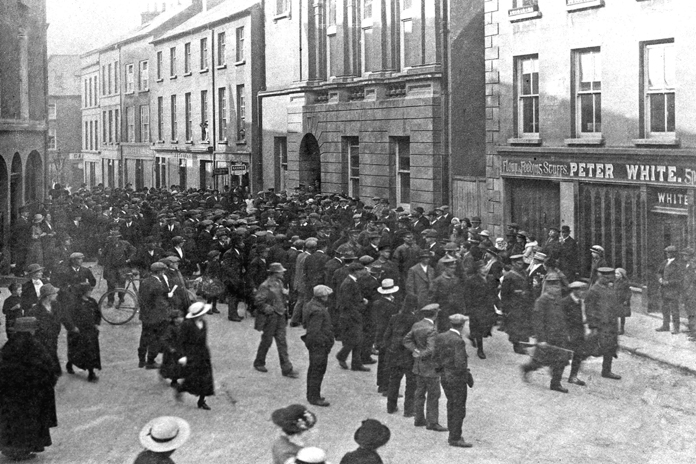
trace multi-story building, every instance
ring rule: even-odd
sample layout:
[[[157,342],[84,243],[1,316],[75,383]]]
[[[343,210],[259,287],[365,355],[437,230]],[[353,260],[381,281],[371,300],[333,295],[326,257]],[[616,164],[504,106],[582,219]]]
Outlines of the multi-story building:
[[[434,207],[450,201],[451,164],[459,175],[484,176],[485,127],[483,65],[483,3],[437,0],[322,0],[307,2],[296,0],[265,2],[266,63],[266,90],[260,94],[262,138],[262,156],[263,186],[284,189],[300,187],[328,192],[344,192],[354,197],[367,198],[375,196],[388,198],[392,205]],[[460,92],[450,100],[450,92]],[[450,112],[450,102],[458,104]]]
[[[603,246],[608,264],[626,269],[633,281],[647,285],[653,294],[656,271],[667,245],[693,246],[695,237],[694,192],[696,165],[696,100],[692,97],[696,54],[689,25],[696,19],[696,10],[688,2],[625,0],[486,0],[487,61],[488,165],[489,212],[487,225],[501,235],[506,222],[515,222],[543,243],[549,227],[567,225],[579,242],[584,276],[589,273],[591,245]]]
[[[99,105],[101,90],[100,82],[101,76],[99,61],[99,54],[97,50],[81,55],[80,60],[81,68],[80,73],[81,77],[82,113],[81,121],[83,129],[82,149],[81,153],[84,181],[90,188],[102,183],[101,154],[100,148],[102,115]]]
[[[258,0],[228,0],[197,15],[153,41],[151,106],[153,110],[153,140],[155,155],[155,186],[176,185],[197,188],[248,187],[259,185],[261,177],[256,97],[263,84],[264,61],[263,52],[263,11]]]
[[[150,92],[151,41],[155,38],[192,17],[202,9],[203,0],[187,0],[168,9],[143,12],[141,26],[113,42],[82,55],[83,67],[82,71],[83,91],[89,93],[90,85],[95,86],[99,83],[97,95],[91,100],[83,98],[83,113],[82,124],[91,136],[83,140],[83,152],[85,164],[85,183],[102,183],[107,187],[123,187],[130,183],[135,189],[153,185],[154,166],[150,122],[151,115]]]
[[[39,207],[44,197],[46,181],[45,176],[47,124],[47,82],[46,9],[44,0],[22,0],[10,2],[0,2],[0,247],[7,245],[11,226],[18,215],[19,208],[26,204],[32,207]]]
[[[81,116],[80,59],[79,55],[53,55],[48,58],[48,133],[47,144],[49,180],[64,185],[79,187],[83,181],[82,158],[81,150],[82,144]]]

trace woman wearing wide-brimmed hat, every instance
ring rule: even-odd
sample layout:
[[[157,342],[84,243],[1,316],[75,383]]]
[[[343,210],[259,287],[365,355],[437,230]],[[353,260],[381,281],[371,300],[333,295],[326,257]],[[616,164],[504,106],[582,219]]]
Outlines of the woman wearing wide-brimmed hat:
[[[61,307],[57,300],[59,290],[51,284],[45,284],[40,288],[39,301],[26,312],[27,316],[36,318],[38,325],[35,335],[37,339],[48,351],[54,362],[54,370],[57,375],[61,375],[62,372],[57,352],[58,344],[58,339],[61,329],[61,325],[64,319]],[[78,329],[70,327],[74,331]]]
[[[40,452],[52,444],[49,428],[57,426],[57,420],[54,389],[57,379],[53,360],[45,348],[33,335],[39,325],[34,317],[20,317],[15,320],[13,337],[4,345],[0,354],[0,449],[3,454],[16,461],[30,459],[36,456],[32,453]]]
[[[273,464],[286,464],[291,463],[301,449],[306,446],[305,441],[307,432],[313,428],[317,419],[315,415],[304,406],[299,404],[293,404],[283,408],[278,409],[272,412],[271,419],[274,424],[281,428],[282,433],[275,441],[272,446]]]
[[[211,310],[211,305],[199,301],[190,306],[180,329],[179,340],[183,356],[179,359],[179,363],[184,366],[184,381],[177,389],[177,399],[181,398],[181,393],[186,392],[198,396],[198,408],[206,410],[210,409],[205,400],[206,397],[214,395],[214,387],[212,367],[210,353],[207,343],[207,325],[203,317]]]
[[[391,435],[389,427],[374,419],[365,419],[356,431],[354,435],[354,439],[359,446],[357,450],[346,453],[339,464],[382,464],[383,462],[376,450],[383,446],[389,441]]]
[[[139,437],[141,445],[146,449],[139,454],[133,464],[173,464],[174,462],[170,457],[174,452],[177,449],[187,441],[190,435],[190,426],[188,422],[182,418],[171,416],[163,416],[154,419],[147,423],[140,433]]]

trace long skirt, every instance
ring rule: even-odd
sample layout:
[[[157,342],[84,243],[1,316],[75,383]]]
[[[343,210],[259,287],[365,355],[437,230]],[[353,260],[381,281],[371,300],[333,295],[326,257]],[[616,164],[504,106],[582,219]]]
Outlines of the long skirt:
[[[99,339],[99,330],[91,330],[89,331],[83,330],[78,333],[69,332],[67,337],[68,345],[68,361],[78,368],[86,370],[91,369],[97,369],[101,370],[101,365]]]

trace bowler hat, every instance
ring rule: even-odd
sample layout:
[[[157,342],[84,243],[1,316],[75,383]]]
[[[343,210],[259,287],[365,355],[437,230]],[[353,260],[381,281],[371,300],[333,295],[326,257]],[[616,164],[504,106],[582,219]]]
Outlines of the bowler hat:
[[[363,448],[374,450],[384,445],[389,441],[391,433],[389,427],[374,419],[366,419],[356,431],[354,435],[354,440]]]

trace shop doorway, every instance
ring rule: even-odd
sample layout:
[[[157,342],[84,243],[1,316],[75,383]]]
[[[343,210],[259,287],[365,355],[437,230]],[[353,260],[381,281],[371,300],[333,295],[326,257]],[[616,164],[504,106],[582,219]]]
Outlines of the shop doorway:
[[[305,187],[307,191],[321,192],[321,155],[319,145],[315,137],[311,134],[306,134],[301,141],[299,153],[299,180]]]
[[[509,179],[506,184],[507,185],[511,216],[511,222],[517,223],[519,227],[537,240],[541,246],[546,241],[549,228],[553,226],[560,227],[560,187],[559,183],[547,181]]]
[[[647,279],[649,300],[648,301],[648,311],[660,311],[660,301],[659,286],[657,280],[657,273],[661,264],[666,258],[664,250],[667,246],[673,245],[680,251],[688,246],[687,223],[687,215],[660,214],[652,212],[649,214],[648,241],[648,272]]]

